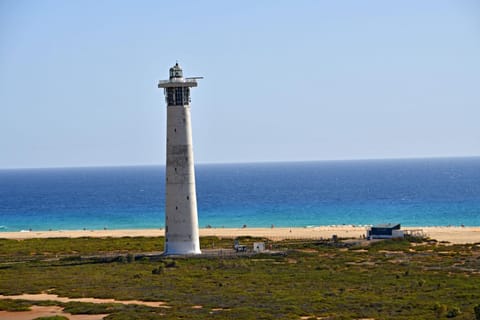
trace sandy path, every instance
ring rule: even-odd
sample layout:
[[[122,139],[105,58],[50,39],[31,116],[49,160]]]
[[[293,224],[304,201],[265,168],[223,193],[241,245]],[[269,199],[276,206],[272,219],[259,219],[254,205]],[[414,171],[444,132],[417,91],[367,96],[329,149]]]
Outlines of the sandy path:
[[[0,299],[20,299],[34,301],[49,301],[47,300],[62,302],[64,303],[69,302],[75,302],[98,303],[108,303],[131,304],[142,305],[146,306],[155,307],[165,307],[165,302],[156,302],[133,300],[121,300],[109,299],[87,298],[76,298],[60,297],[54,294],[40,293],[42,294],[28,294],[16,295],[10,296],[0,295]]]
[[[109,303],[132,304],[154,307],[159,307],[168,308],[164,302],[154,302],[134,300],[96,299],[98,298],[75,298],[59,297],[58,295],[43,293],[41,294],[30,294],[14,295],[10,296],[0,295],[0,299],[17,299],[33,301],[56,301],[65,303],[70,302],[99,303]],[[0,311],[0,319],[25,320],[30,320],[39,317],[52,316],[56,315],[65,316],[71,320],[99,320],[106,316],[106,314],[90,315],[73,315],[63,312],[63,308],[56,306],[32,306],[30,311],[14,312]]]
[[[0,311],[0,319],[19,320],[31,320],[39,317],[56,316],[64,316],[71,320],[100,320],[107,316],[107,314],[87,315],[73,315],[69,313],[65,313],[61,307],[55,306],[32,306],[30,311],[13,312],[5,311]]]

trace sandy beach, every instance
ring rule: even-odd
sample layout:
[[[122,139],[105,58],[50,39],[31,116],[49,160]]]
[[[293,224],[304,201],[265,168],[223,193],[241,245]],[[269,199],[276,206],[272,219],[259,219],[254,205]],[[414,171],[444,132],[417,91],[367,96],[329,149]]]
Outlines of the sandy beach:
[[[273,240],[292,239],[297,239],[301,238],[310,239],[331,238],[333,234],[339,237],[358,238],[366,234],[366,227],[360,226],[355,226],[344,225],[340,226],[321,226],[315,227],[275,228],[204,228],[200,229],[200,236],[216,236],[224,238],[234,238],[240,236],[244,236],[265,237]],[[13,239],[48,238],[67,237],[67,238],[90,237],[151,237],[164,235],[164,230],[160,229],[132,229],[130,230],[75,230],[41,231],[3,232],[0,233],[0,238]],[[440,241],[447,241],[453,244],[475,243],[480,242],[480,227],[401,227],[405,230],[421,230],[432,239]]]

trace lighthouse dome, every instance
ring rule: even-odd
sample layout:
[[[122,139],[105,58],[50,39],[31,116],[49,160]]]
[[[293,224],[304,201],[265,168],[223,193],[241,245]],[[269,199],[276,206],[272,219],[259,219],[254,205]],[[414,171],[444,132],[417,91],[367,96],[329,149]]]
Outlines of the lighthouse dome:
[[[170,68],[170,78],[171,80],[175,78],[183,79],[183,71],[179,64],[178,65],[178,61],[174,66]]]

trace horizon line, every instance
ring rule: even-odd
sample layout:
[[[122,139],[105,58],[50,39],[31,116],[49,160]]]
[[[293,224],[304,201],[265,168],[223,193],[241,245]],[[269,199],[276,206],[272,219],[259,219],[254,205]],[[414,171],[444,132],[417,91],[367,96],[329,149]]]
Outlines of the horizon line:
[[[348,158],[328,159],[306,160],[268,160],[229,162],[199,162],[194,165],[232,165],[239,164],[237,165],[250,164],[269,164],[292,163],[321,162],[338,162],[361,161],[374,161],[413,160],[424,160],[457,159],[480,158],[480,155],[471,155],[469,156],[463,155],[461,156],[423,156],[401,157],[396,158],[392,157],[366,158]],[[137,164],[119,164],[79,165],[66,165],[30,167],[31,166],[19,167],[0,167],[0,171],[9,170],[21,170],[44,169],[70,169],[93,168],[115,168],[132,167],[165,166],[165,163],[142,163]]]

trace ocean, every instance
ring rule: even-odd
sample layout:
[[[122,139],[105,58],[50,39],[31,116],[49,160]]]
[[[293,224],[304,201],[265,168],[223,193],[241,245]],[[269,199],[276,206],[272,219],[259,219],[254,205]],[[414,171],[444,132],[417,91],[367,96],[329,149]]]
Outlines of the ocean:
[[[468,158],[420,159],[412,160],[376,160],[233,164],[196,164],[196,175],[199,221],[200,227],[210,226],[215,227],[267,227],[273,226],[296,227],[327,225],[366,225],[393,222],[408,226],[444,226],[451,225],[480,226],[480,157]],[[0,232],[25,230],[120,229],[164,228],[165,166],[127,167],[28,169],[0,170]]]

